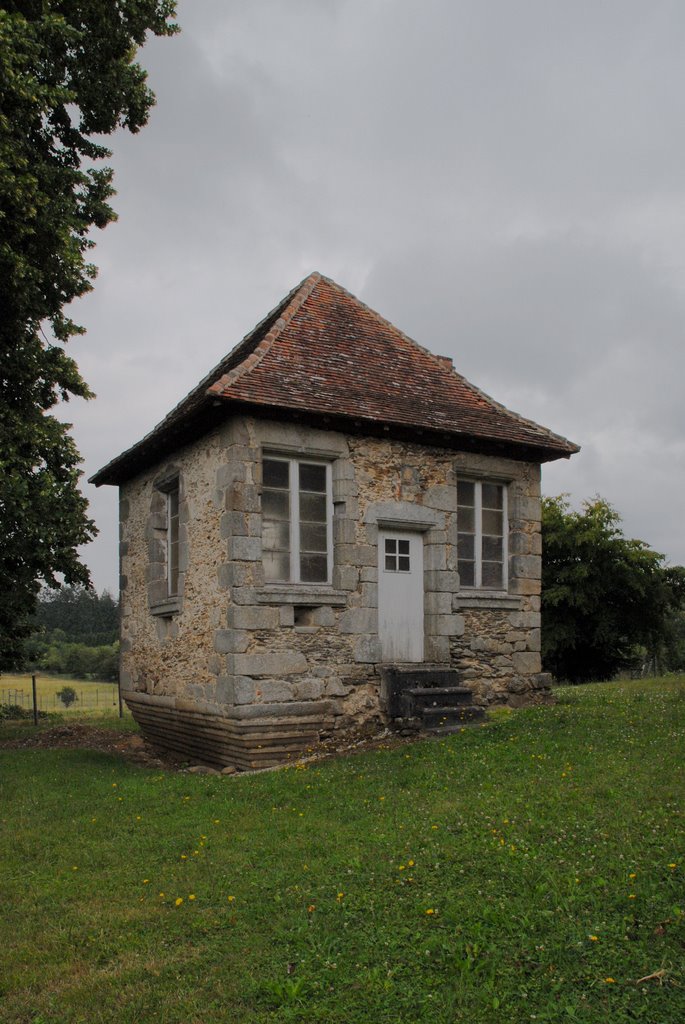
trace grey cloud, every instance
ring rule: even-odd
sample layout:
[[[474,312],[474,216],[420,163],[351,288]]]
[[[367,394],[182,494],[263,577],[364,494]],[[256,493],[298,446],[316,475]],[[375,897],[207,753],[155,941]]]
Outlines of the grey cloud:
[[[577,499],[600,491],[624,513],[627,526],[678,561],[685,561],[681,524],[685,473],[680,385],[685,369],[683,334],[685,169],[682,77],[685,10],[674,2],[554,4],[433,0],[262,0],[183,2],[179,5],[180,37],[150,42],[141,55],[159,100],[148,125],[138,136],[114,138],[118,222],[100,236],[94,258],[102,270],[94,292],[75,311],[90,333],[70,346],[99,399],[67,410],[90,472],[139,438],[301,277],[316,268],[340,281],[421,343],[453,357],[459,370],[499,400],[585,445],[580,457],[544,470],[547,491],[571,490]],[[94,501],[103,537],[86,552],[100,584],[115,580],[114,501],[101,490]]]

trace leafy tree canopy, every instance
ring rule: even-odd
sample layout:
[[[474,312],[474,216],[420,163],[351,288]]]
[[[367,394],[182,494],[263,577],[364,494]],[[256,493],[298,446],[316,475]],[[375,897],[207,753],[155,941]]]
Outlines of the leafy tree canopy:
[[[71,396],[92,397],[73,360],[66,355],[63,345],[82,330],[64,310],[72,300],[90,291],[97,270],[88,260],[92,227],[103,228],[116,217],[108,201],[114,194],[111,169],[98,165],[111,154],[99,140],[122,126],[135,133],[145,124],[155,97],[146,85],[146,73],[134,59],[148,32],[161,36],[175,33],[173,0],[7,0],[0,6],[0,537],[0,666],[10,664],[30,626],[28,622],[42,581],[54,587],[59,573],[69,584],[88,584],[88,571],[78,560],[77,547],[93,538],[95,529],[78,486],[80,457],[66,425],[47,412]]]
[[[622,669],[633,666],[644,652],[655,655],[668,640],[675,612],[682,607],[685,597],[685,569],[664,567],[664,557],[642,541],[625,538],[621,528],[621,518],[608,502],[599,497],[584,503],[580,511],[572,511],[566,496],[543,498],[542,524],[543,546],[542,590],[542,658],[544,668],[560,679],[576,682],[610,678]]]

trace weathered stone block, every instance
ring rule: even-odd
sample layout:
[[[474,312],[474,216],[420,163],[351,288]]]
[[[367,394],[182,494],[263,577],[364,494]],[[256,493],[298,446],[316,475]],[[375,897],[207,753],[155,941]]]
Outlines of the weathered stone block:
[[[364,607],[377,609],[378,605],[378,585],[375,583],[365,583],[361,585],[361,606]]]
[[[338,626],[341,633],[367,634],[373,634],[377,633],[378,627],[378,614],[376,608],[350,608],[340,615]]]
[[[259,512],[260,508],[260,498],[258,488],[252,484],[234,483],[226,490],[226,508],[230,510],[250,512]]]
[[[250,704],[256,700],[256,687],[253,679],[231,675],[224,675],[217,678],[215,689],[215,695],[217,702],[231,705],[240,704]]]
[[[457,573],[452,571],[430,570],[424,572],[424,585],[426,591],[454,593],[459,589],[459,578]]]
[[[236,673],[243,676],[264,676],[273,677],[303,672],[307,669],[307,662],[305,657],[300,651],[290,650],[275,652],[264,652],[234,655],[234,665]]]
[[[531,553],[531,534],[525,532],[512,530],[509,535],[509,546],[508,548],[510,555],[526,555]]]
[[[380,643],[377,637],[367,636],[361,638],[356,642],[354,656],[355,662],[364,663],[377,663],[381,661],[381,650]]]
[[[333,627],[335,624],[335,614],[331,606],[322,606],[311,609],[310,617],[311,625],[319,627]]]
[[[509,589],[511,594],[518,595],[539,595],[541,591],[541,583],[540,579],[532,579],[516,577],[510,580]]]
[[[231,537],[228,542],[228,555],[230,560],[247,561],[257,561],[261,559],[262,555],[262,544],[260,538],[254,538],[243,536]]]
[[[233,604],[238,605],[257,605],[257,589],[252,586],[237,586],[233,588],[231,595]]]
[[[539,499],[535,497],[528,497],[522,494],[518,495],[514,494],[511,505],[510,514],[514,518],[536,522],[540,523],[541,517],[541,507]]]
[[[425,594],[424,601],[424,608],[427,615],[451,614],[452,608],[452,595],[444,592],[430,592]]]
[[[345,685],[339,677],[331,677],[326,682],[324,688],[325,695],[331,697],[337,697],[346,696],[350,689],[349,687]]]
[[[271,606],[234,605],[227,610],[227,621],[229,626],[239,630],[275,629],[279,624],[279,608]]]
[[[541,560],[540,556],[530,555],[515,555],[510,560],[511,573],[512,577],[518,578],[539,579],[541,576]]]
[[[301,700],[313,700],[318,699],[323,695],[324,689],[321,679],[311,678],[296,681],[293,685],[294,694],[296,699]]]
[[[541,629],[534,629],[529,632],[526,644],[528,651],[537,652],[541,651]]]
[[[259,682],[256,688],[258,697],[266,703],[290,701],[295,698],[295,688],[293,683],[283,680],[264,680]]]
[[[292,627],[294,624],[294,609],[293,605],[281,605],[279,608],[279,624],[283,627]]]
[[[447,570],[447,563],[446,550],[444,545],[425,544],[424,547],[424,570]]]
[[[235,653],[242,653],[246,651],[249,645],[249,634],[243,631],[235,629],[220,629],[215,632],[214,646],[217,652],[222,654]]]
[[[540,655],[535,652],[528,652],[524,653],[514,653],[512,659],[514,670],[517,674],[526,676],[539,673],[541,669]]]
[[[149,582],[147,589],[148,599],[149,605],[154,605],[159,604],[167,599],[168,595],[168,587],[165,579],[160,579]]]
[[[340,563],[356,566],[375,566],[377,561],[377,550],[374,546],[359,544],[341,544],[336,546],[336,557]]]
[[[335,544],[354,544],[356,540],[356,523],[350,519],[340,517],[333,520],[333,538]]]
[[[353,566],[345,565],[335,565],[333,576],[333,585],[335,589],[350,591],[354,591],[358,585],[360,576],[359,569]]]
[[[241,483],[245,481],[246,468],[243,463],[235,461],[219,466],[216,472],[216,487],[220,489],[225,489],[236,483]]]
[[[509,621],[512,627],[525,630],[539,627],[540,623],[540,614],[536,612],[512,612],[509,616]]]
[[[449,637],[445,636],[429,636],[425,638],[424,651],[424,660],[428,662],[441,663],[446,663],[450,661],[450,644]]]
[[[447,511],[453,511],[456,507],[456,487],[445,485],[436,485],[427,489],[424,495],[423,504],[432,509]]]

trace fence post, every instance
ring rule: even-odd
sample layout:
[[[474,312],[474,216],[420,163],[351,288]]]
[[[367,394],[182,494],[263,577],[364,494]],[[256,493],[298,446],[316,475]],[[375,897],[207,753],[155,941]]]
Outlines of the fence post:
[[[32,673],[32,689],[33,707],[33,711],[34,725],[38,727],[38,715],[37,698],[36,679],[36,675]]]

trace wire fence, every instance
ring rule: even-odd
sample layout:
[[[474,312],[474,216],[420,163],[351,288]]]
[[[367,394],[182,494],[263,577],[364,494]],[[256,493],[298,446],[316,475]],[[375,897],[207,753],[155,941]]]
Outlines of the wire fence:
[[[36,708],[39,712],[50,713],[72,713],[77,712],[118,710],[119,706],[118,688],[116,683],[82,683],[72,680],[59,681],[52,679],[43,681],[37,676],[36,685]],[[4,712],[3,717],[24,717],[34,711],[32,684],[29,679],[29,684],[0,686],[0,707]],[[67,690],[66,700],[60,696],[60,691]]]

